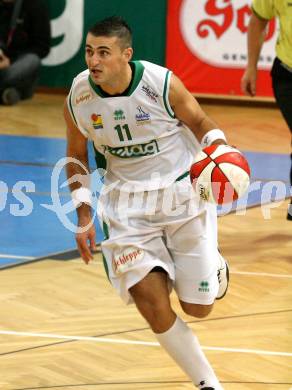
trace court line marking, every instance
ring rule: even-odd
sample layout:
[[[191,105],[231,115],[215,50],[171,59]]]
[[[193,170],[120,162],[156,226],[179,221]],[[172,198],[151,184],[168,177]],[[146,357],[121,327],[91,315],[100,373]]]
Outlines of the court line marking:
[[[277,278],[287,278],[291,280],[292,276],[291,274],[282,274],[266,273],[256,272],[238,271],[234,271],[230,270],[230,274],[234,274],[252,276],[258,276],[262,277],[263,276]],[[57,255],[65,253],[72,251],[72,249],[69,249],[69,250],[52,253],[48,256],[47,255],[40,257],[25,256],[0,254],[0,259],[3,258],[16,259],[37,260],[45,260]],[[71,262],[76,263],[83,264],[83,260],[81,259],[73,259],[75,260],[70,260]],[[94,260],[88,265],[104,264],[100,261],[95,261]]]
[[[231,269],[230,273],[233,274],[245,275],[256,276],[263,276],[279,278],[292,278],[292,275],[288,274],[282,274],[266,273],[254,272],[236,271],[232,271]],[[20,259],[35,260],[39,259],[38,257],[26,256],[0,254],[0,259],[3,258]],[[72,251],[72,249],[67,250],[69,251],[62,252],[64,251],[56,252],[49,255],[53,256]],[[100,261],[92,261],[91,265],[100,264],[104,264]],[[82,259],[78,260],[71,260],[72,262],[79,263],[83,263]]]
[[[28,256],[11,255],[6,254],[0,254],[0,258],[4,258],[19,259],[24,259],[31,260],[36,259],[36,257]]]
[[[191,384],[191,381],[187,380],[174,380],[170,381],[164,380],[160,381],[150,380],[144,380],[136,381],[126,380],[124,381],[102,381],[94,383],[80,383],[50,386],[44,386],[15,388],[12,390],[24,390],[57,389],[69,389],[72,387],[82,388],[82,389],[94,386],[105,386],[126,385],[130,386],[137,385],[154,385],[152,384],[161,385],[166,384],[170,385],[175,384]],[[238,384],[243,385],[247,384],[264,385],[276,385],[278,386],[289,385],[292,383],[285,382],[281,382],[245,381],[228,381],[224,380],[219,383],[226,384]],[[7,382],[3,382],[2,384],[7,385]],[[288,390],[292,390],[291,386]]]
[[[238,271],[234,271],[230,270],[230,273],[233,274],[246,275],[257,276],[261,276],[285,278],[292,278],[292,275],[290,274],[278,274],[270,273],[252,272]],[[103,264],[103,262],[99,261],[94,261],[93,259],[93,261],[88,264],[90,265]],[[75,260],[70,260],[71,262],[78,263],[83,263],[83,260],[81,259],[73,259]]]
[[[84,341],[89,341],[99,343],[127,344],[128,345],[158,346],[161,345],[157,342],[152,342],[140,341],[121,339],[99,338],[100,337],[62,335],[46,333],[42,333],[20,332],[14,331],[0,330],[0,334],[5,335],[30,337],[49,338],[69,340]],[[292,357],[292,352],[287,352],[271,351],[251,349],[233,348],[218,347],[214,347],[202,346],[202,349],[206,350],[215,351],[219,351],[241,353],[247,353],[265,355]]]
[[[245,275],[260,276],[274,277],[285,278],[292,278],[292,275],[288,274],[280,274],[266,273],[254,272],[236,271],[230,271],[230,273],[235,274]]]
[[[36,256],[38,257],[30,256],[22,256],[16,255],[0,254],[0,259],[3,258],[19,259],[36,260],[43,260],[48,259],[51,257],[56,256],[62,254],[66,254],[67,252],[71,252],[75,249],[69,249],[64,251],[64,250],[51,253],[48,254],[50,255]]]

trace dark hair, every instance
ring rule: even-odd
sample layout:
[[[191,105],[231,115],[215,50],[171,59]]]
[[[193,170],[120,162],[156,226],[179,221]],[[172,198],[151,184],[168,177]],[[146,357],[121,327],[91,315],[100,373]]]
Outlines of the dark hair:
[[[113,37],[115,36],[119,38],[121,42],[121,46],[124,48],[132,47],[132,32],[130,28],[126,22],[121,17],[117,16],[112,16],[98,22],[90,28],[88,32],[95,36],[95,37],[100,36]]]

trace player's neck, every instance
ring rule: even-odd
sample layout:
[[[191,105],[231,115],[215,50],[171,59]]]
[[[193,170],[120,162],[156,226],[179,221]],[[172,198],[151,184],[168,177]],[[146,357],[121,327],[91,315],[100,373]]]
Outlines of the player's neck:
[[[132,79],[132,69],[129,63],[127,65],[123,74],[119,75],[116,79],[109,83],[104,83],[99,85],[101,89],[105,92],[110,95],[116,95],[123,94],[124,91],[126,91],[130,84]]]

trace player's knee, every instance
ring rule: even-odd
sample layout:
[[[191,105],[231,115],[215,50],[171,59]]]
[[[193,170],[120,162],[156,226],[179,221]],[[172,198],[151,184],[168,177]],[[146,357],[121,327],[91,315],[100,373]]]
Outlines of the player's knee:
[[[171,308],[169,304],[166,300],[153,299],[153,297],[144,297],[143,301],[138,299],[134,299],[137,307],[140,312],[155,333],[160,333],[166,331],[169,327],[172,322],[175,315]]]
[[[129,289],[129,291],[138,309],[155,333],[160,333],[166,331],[174,321],[175,315],[171,307],[169,296],[169,293],[166,274],[158,272],[154,272],[149,274],[141,281]]]
[[[146,300],[142,305],[140,304],[138,308],[150,324],[154,324],[160,321],[164,318],[168,316],[169,312],[172,311],[171,307],[166,303],[168,302],[159,302],[159,300]]]
[[[203,318],[209,315],[212,310],[213,306],[213,304],[209,305],[204,305],[187,303],[182,301],[180,301],[181,305],[182,308],[185,313],[194,317],[201,318]]]

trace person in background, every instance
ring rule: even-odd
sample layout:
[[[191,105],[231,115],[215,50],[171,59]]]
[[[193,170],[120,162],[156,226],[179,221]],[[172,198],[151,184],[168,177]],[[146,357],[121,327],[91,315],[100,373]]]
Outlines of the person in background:
[[[249,22],[247,38],[248,44],[248,64],[241,81],[241,87],[243,92],[247,95],[252,96],[256,95],[257,66],[260,53],[264,40],[266,26],[271,19],[275,17],[279,19],[280,24],[280,28],[276,46],[276,55],[271,72],[272,82],[275,99],[290,130],[292,133],[292,5],[291,1],[275,0],[252,0],[252,14]],[[292,221],[292,197],[288,208],[287,219]],[[291,155],[290,183],[292,186],[292,153]]]
[[[48,10],[43,0],[0,0],[0,103],[6,105],[11,105],[15,104],[22,99],[27,99],[32,97],[35,89],[42,58],[46,57],[50,49],[50,20]]]

